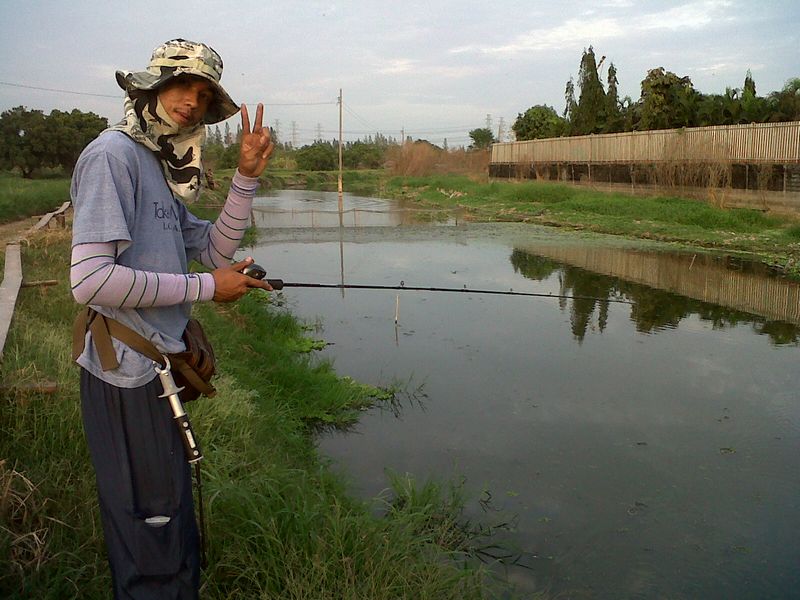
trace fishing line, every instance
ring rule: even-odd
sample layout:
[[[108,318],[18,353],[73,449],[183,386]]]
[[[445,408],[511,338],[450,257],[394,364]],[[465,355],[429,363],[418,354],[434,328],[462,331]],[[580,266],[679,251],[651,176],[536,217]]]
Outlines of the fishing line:
[[[632,301],[616,298],[603,298],[590,296],[544,293],[478,289],[462,288],[440,287],[406,286],[404,280],[398,285],[331,284],[300,282],[287,282],[280,279],[265,279],[266,271],[258,265],[252,264],[243,269],[243,274],[269,283],[273,290],[279,291],[287,287],[306,288],[329,289],[394,290],[433,292],[451,292],[456,293],[500,295],[582,300],[590,300],[599,302],[627,304],[632,305]]]
[[[582,300],[589,300],[613,303],[634,304],[630,301],[616,298],[603,298],[590,296],[543,293],[496,290],[461,288],[410,286],[406,285],[401,281],[400,285],[371,285],[349,284],[328,284],[301,282],[286,282],[280,279],[265,279],[274,290],[281,290],[288,287],[309,288],[351,289],[372,290],[399,290],[429,292],[454,292],[472,294],[482,294],[535,297]]]

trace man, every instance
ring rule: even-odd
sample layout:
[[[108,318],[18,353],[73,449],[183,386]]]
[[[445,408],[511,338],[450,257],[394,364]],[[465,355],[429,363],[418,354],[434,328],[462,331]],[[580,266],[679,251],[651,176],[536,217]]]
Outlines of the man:
[[[74,172],[71,190],[74,212],[71,282],[75,300],[139,333],[164,354],[183,351],[181,338],[194,301],[234,302],[252,287],[271,289],[267,283],[248,277],[241,272],[252,260],[230,263],[246,228],[255,191],[273,150],[269,128],[262,125],[263,107],[259,103],[252,129],[246,107],[241,105],[242,135],[239,161],[224,208],[214,224],[194,217],[183,203],[197,199],[202,173],[200,155],[206,125],[227,119],[239,110],[220,84],[223,65],[218,53],[206,45],[176,38],[156,48],[145,72],[116,72],[117,83],[126,91],[124,120],[99,135],[82,153]],[[111,368],[101,358],[90,332],[86,332],[84,348],[77,361],[81,367],[81,398],[85,432],[95,470],[101,515],[116,598],[197,598],[199,583],[198,531],[194,515],[190,472],[168,402],[159,396],[163,391],[151,360],[116,339],[112,340],[117,366]],[[196,260],[214,270],[209,273],[189,273],[188,261]]]

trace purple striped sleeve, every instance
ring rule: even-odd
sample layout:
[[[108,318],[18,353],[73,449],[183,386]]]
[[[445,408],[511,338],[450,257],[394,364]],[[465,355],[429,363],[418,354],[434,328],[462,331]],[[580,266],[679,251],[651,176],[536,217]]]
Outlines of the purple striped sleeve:
[[[191,273],[185,274],[159,273],[133,269],[116,263],[116,242],[78,244],[73,247],[70,274],[72,292],[77,303],[129,308],[178,305],[187,302],[207,301],[213,299],[215,286],[212,273]]]
[[[252,203],[258,184],[258,179],[244,176],[237,170],[233,177],[225,204],[221,212],[209,234],[208,247],[200,254],[200,262],[211,268],[216,268],[229,265],[233,260],[234,255],[249,224],[249,220]]]

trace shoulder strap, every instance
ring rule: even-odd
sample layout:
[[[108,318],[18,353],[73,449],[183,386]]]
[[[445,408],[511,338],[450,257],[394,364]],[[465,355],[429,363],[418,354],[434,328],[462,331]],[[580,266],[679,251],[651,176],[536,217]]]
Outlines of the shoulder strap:
[[[165,363],[161,352],[148,340],[133,330],[113,319],[108,318],[87,306],[76,318],[73,330],[73,359],[77,359],[83,351],[85,344],[85,334],[87,330],[91,332],[100,360],[102,369],[105,371],[117,368],[119,364],[110,338],[116,338],[134,350],[153,360],[163,367]]]

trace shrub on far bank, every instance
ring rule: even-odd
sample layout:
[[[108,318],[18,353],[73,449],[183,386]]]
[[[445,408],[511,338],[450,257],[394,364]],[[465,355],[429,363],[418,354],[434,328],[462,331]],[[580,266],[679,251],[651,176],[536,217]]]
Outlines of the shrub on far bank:
[[[462,149],[450,150],[443,149],[424,141],[418,141],[390,148],[387,154],[389,168],[393,175],[410,176],[425,176],[435,174],[465,174],[485,177],[488,172],[488,166],[491,152],[487,150],[466,150]]]

